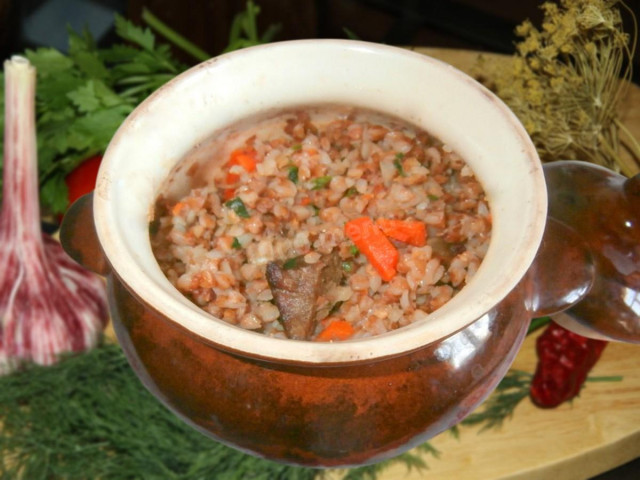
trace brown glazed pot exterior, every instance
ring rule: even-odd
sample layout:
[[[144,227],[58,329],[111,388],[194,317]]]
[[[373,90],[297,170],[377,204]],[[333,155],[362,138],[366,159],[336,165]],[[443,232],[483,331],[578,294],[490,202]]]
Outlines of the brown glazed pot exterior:
[[[549,315],[575,304],[593,288],[598,260],[582,233],[562,217],[547,222],[547,194],[542,168],[533,143],[511,111],[490,92],[465,75],[436,60],[397,48],[352,41],[308,40],[245,49],[204,62],[170,82],[136,108],[116,133],[103,157],[94,197],[87,196],[72,206],[62,225],[61,240],[66,251],[83,265],[107,277],[115,332],[136,374],[158,399],[195,428],[235,448],[277,461],[310,466],[351,466],[375,462],[399,454],[457,423],[485,399],[509,368],[524,338],[531,316]],[[362,106],[404,118],[427,130],[465,158],[488,194],[493,222],[491,243],[482,264],[468,284],[441,308],[407,326],[379,336],[332,343],[276,339],[242,329],[207,314],[181,294],[162,273],[150,248],[149,231],[153,204],[167,177],[186,152],[218,130],[257,113],[324,102]],[[625,198],[637,206],[638,182],[626,184]]]
[[[233,447],[277,461],[310,466],[351,466],[374,462],[397,455],[459,422],[492,391],[509,367],[523,339],[532,313],[545,306],[545,297],[540,293],[532,304],[533,281],[546,271],[542,269],[533,277],[526,275],[537,253],[545,226],[547,202],[543,171],[533,143],[511,111],[490,92],[469,77],[439,61],[398,48],[353,41],[303,40],[245,49],[207,61],[169,82],[132,112],[111,141],[102,162],[93,198],[87,196],[73,206],[62,227],[61,238],[66,250],[83,265],[107,276],[113,321],[117,336],[132,366],[149,390],[184,420],[201,431]],[[165,181],[185,153],[218,130],[255,114],[320,103],[347,104],[369,108],[405,119],[430,132],[466,159],[487,192],[493,218],[491,243],[482,264],[470,282],[444,306],[406,326],[383,335],[340,342],[306,342],[273,338],[236,327],[209,315],[187,299],[164,276],[150,248],[149,229],[154,202]]]
[[[109,292],[116,334],[132,366],[147,388],[185,421],[213,438],[238,449],[277,461],[301,465],[329,467],[372,463],[397,455],[457,423],[484,400],[507,371],[524,339],[529,321],[521,288],[517,288],[492,311],[454,335],[406,354],[365,363],[314,365],[277,363],[222,349],[169,320],[141,301],[116,277],[109,277]]]

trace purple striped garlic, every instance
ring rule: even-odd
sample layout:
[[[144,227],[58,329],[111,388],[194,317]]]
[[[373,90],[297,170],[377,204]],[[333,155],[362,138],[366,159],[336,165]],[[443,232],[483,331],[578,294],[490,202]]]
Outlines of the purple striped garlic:
[[[84,269],[67,256],[58,242],[42,232],[40,215],[37,160],[35,114],[36,69],[23,57],[15,56],[4,62],[5,82],[5,114],[3,192],[0,220],[0,374],[8,373],[25,361],[45,365],[55,363],[61,354],[67,352],[79,352],[95,346],[107,322],[108,317],[104,282],[94,274]]]

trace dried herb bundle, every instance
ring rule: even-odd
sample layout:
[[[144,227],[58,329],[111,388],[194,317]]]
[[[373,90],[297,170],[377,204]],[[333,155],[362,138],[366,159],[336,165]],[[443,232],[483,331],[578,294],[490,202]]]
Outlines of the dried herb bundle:
[[[631,76],[631,60],[635,49],[637,29],[633,12],[620,0],[560,0],[559,4],[546,1],[542,6],[544,17],[540,30],[527,20],[516,29],[516,35],[522,38],[510,63],[481,57],[474,73],[503,99],[521,120],[535,144],[543,160],[578,159],[600,164],[631,177],[640,171],[640,146],[618,118],[617,108],[628,87]],[[621,9],[627,10],[634,21],[633,35],[628,35],[623,29]],[[627,150],[627,155],[622,155],[622,147]]]

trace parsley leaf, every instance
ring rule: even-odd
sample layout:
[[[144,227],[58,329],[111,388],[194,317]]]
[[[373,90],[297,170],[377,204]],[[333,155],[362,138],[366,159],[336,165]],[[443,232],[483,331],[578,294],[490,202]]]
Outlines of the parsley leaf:
[[[321,189],[325,187],[331,182],[332,178],[331,176],[323,176],[312,179],[312,183],[313,185],[312,190],[317,190]]]
[[[403,177],[406,176],[401,160],[402,156],[397,156],[402,154],[398,154],[394,160],[393,163],[399,174],[399,175]]]
[[[293,165],[289,167],[288,176],[289,180],[295,184],[297,184],[298,180],[298,167],[294,165]]]
[[[358,194],[358,192],[355,186],[351,186],[353,187],[350,187],[344,192],[343,197],[352,197]]]
[[[51,206],[54,211],[62,211],[66,208],[67,188],[64,177],[58,173],[51,177],[44,184],[40,190],[40,197],[42,202]]]
[[[73,68],[74,64],[73,60],[67,57],[56,49],[43,47],[36,50],[27,50],[25,56],[36,68],[39,79],[66,72]]]
[[[248,212],[244,203],[240,198],[237,197],[225,202],[225,206],[232,209],[239,217],[244,218],[250,218],[250,214]]]
[[[283,263],[282,268],[285,270],[289,270],[297,268],[302,260],[302,256],[298,256],[287,259]]]
[[[36,108],[38,167],[43,210],[53,213],[63,213],[68,203],[64,178],[84,160],[94,155],[103,153],[116,130],[132,110],[149,95],[188,67],[174,58],[169,44],[160,44],[151,29],[137,26],[120,15],[115,15],[115,32],[122,41],[104,49],[99,49],[87,28],[80,32],[68,30],[69,49],[66,55],[53,48],[29,49],[22,53],[36,68],[37,75]],[[271,40],[277,29],[270,27],[263,36],[258,36],[256,19],[260,9],[249,0],[245,11],[237,15],[236,26],[226,51]],[[195,47],[145,10],[142,18],[173,45],[188,52],[197,51]],[[0,94],[0,129],[4,129],[4,99]],[[3,139],[0,135],[0,168],[2,167]],[[0,89],[4,88],[4,75],[0,71]]]
[[[155,38],[150,29],[143,29],[136,26],[121,16],[116,16],[115,24],[116,32],[122,39],[129,41],[139,46],[148,51],[153,51],[155,46]]]

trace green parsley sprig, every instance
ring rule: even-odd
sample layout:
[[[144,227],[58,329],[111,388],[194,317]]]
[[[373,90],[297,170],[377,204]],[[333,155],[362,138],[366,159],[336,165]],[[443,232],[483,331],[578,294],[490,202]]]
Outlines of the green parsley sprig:
[[[118,44],[106,50],[99,50],[88,31],[80,33],[69,30],[69,48],[67,56],[53,48],[44,47],[33,50],[27,50],[24,54],[37,69],[37,97],[36,102],[37,132],[40,191],[42,204],[54,213],[64,211],[67,206],[67,190],[64,180],[67,174],[86,158],[103,153],[112,136],[126,117],[146,96],[186,67],[171,58],[168,46],[157,46],[151,31],[136,26],[118,15],[115,23],[117,35],[127,44]]]
[[[37,69],[36,115],[38,141],[39,178],[41,202],[46,211],[53,213],[63,213],[68,204],[65,177],[85,159],[104,152],[110,140],[129,113],[151,93],[189,67],[173,57],[170,44],[158,43],[152,29],[137,26],[123,17],[115,15],[115,31],[121,42],[104,49],[98,48],[89,31],[76,32],[69,29],[69,46],[67,55],[49,46],[22,52]],[[226,51],[270,41],[278,30],[271,26],[263,36],[258,35],[256,22],[260,9],[251,1],[247,1],[246,10],[236,15]],[[199,61],[211,57],[164,24],[149,11],[145,11],[142,18],[173,45],[186,51]],[[0,129],[4,129],[4,100],[0,94]],[[0,138],[0,167],[2,163],[3,140]],[[4,84],[4,77],[0,72],[0,89]]]
[[[234,211],[238,217],[245,218],[250,218],[250,215],[243,201],[238,196],[224,203],[224,205]]]

